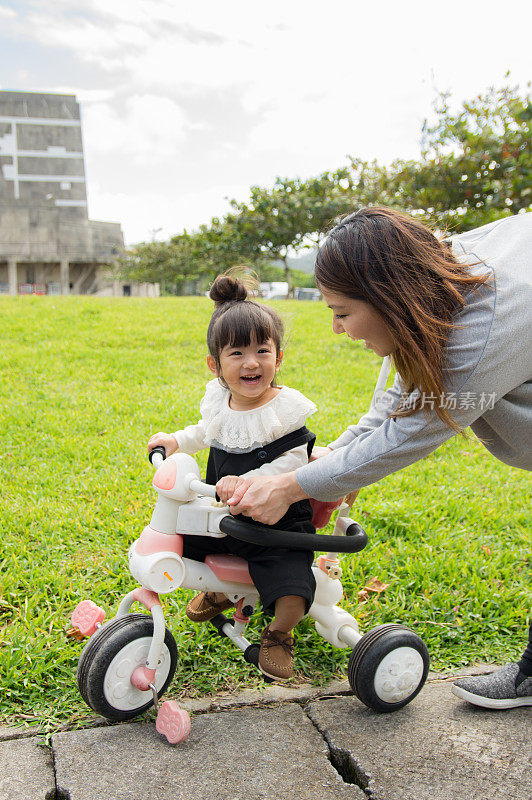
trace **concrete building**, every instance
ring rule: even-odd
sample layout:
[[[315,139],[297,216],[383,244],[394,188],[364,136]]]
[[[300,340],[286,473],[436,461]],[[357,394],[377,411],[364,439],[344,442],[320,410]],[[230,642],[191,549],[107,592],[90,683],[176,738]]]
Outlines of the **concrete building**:
[[[124,246],[120,224],[88,220],[81,122],[79,105],[73,95],[26,93],[0,91],[0,293],[131,295],[158,295],[158,285],[129,283],[112,279],[109,268]]]

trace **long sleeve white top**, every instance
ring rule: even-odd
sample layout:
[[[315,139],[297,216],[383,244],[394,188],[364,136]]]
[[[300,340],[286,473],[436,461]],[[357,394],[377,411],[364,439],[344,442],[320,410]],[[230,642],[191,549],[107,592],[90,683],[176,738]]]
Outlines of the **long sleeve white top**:
[[[230,408],[230,392],[215,379],[207,384],[205,395],[200,404],[201,418],[198,422],[174,433],[180,452],[192,454],[211,446],[235,453],[245,453],[266,445],[304,426],[307,418],[316,411],[316,405],[296,390],[283,386],[273,399],[259,408],[246,411],[240,411]],[[244,474],[243,477],[254,475],[273,475],[293,471],[308,462],[307,444],[295,447],[279,456],[274,460]]]

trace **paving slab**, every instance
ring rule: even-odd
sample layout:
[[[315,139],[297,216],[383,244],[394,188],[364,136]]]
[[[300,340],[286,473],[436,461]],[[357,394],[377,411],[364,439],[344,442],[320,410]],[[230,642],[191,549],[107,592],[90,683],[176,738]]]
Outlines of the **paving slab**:
[[[17,738],[25,738],[33,735],[37,735],[41,732],[36,727],[32,728],[25,726],[16,726],[0,725],[0,742]]]
[[[286,703],[275,708],[251,707],[194,716],[190,737],[183,744],[172,746],[156,733],[154,725],[133,723],[56,734],[52,738],[57,785],[68,792],[69,800],[93,800],[98,797],[115,800],[267,800],[362,800],[365,796],[358,786],[346,784],[328,760],[329,750],[324,740],[298,704]]]
[[[55,785],[54,772],[50,748],[45,746],[32,737],[25,739],[18,738],[0,742],[0,800],[45,800],[46,796],[55,796]]]
[[[503,711],[491,711],[473,706],[452,695],[449,681],[430,682],[410,705],[392,714],[378,714],[365,707],[354,696],[312,701],[307,708],[309,715],[330,745],[333,753],[347,775],[351,774],[372,800],[532,800],[532,751],[530,747],[530,734],[532,723],[532,708],[520,708]]]

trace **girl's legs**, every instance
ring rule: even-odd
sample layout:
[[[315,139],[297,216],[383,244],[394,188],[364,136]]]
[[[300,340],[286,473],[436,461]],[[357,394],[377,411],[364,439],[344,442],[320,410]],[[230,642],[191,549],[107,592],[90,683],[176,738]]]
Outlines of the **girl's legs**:
[[[291,634],[293,629],[300,621],[306,613],[307,601],[305,597],[294,595],[285,595],[275,600],[275,616],[271,623],[264,629],[261,635],[261,641],[258,666],[265,675],[278,680],[288,680],[293,674],[294,640]]]
[[[286,680],[293,675],[293,661],[294,641],[291,632],[308,611],[313,601],[315,589],[315,579],[312,571],[313,553],[309,551],[292,551],[282,548],[256,548],[248,554],[249,570],[255,585],[259,591],[263,608],[274,613],[274,620],[262,631],[258,665],[261,671],[267,676],[277,680]]]
[[[301,620],[306,612],[306,603],[305,598],[295,595],[287,595],[277,599],[275,603],[275,617],[269,625],[270,631],[278,631],[286,634],[291,633],[293,629]]]
[[[313,552],[291,551],[284,548],[268,548],[241,542],[229,536],[223,539],[211,539],[193,542],[201,537],[184,537],[183,556],[203,561],[208,552],[228,552],[245,558],[248,562],[250,574],[259,593],[264,608],[275,613],[274,619],[261,635],[260,669],[270,677],[282,680],[289,678],[293,673],[293,639],[290,633],[307,612],[313,602],[315,582],[312,570]],[[207,621],[232,605],[222,593],[202,593],[192,598],[187,607],[187,617],[196,622]]]

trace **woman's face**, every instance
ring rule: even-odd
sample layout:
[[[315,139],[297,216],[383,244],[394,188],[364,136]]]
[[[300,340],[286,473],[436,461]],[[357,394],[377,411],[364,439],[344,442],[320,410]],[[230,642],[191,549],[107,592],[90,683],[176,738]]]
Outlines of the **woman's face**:
[[[321,289],[322,294],[326,303],[333,310],[333,331],[337,334],[346,333],[348,337],[355,341],[364,341],[366,348],[372,350],[380,357],[392,354],[396,348],[392,335],[378,311],[370,304],[364,301],[351,298],[345,295]]]

